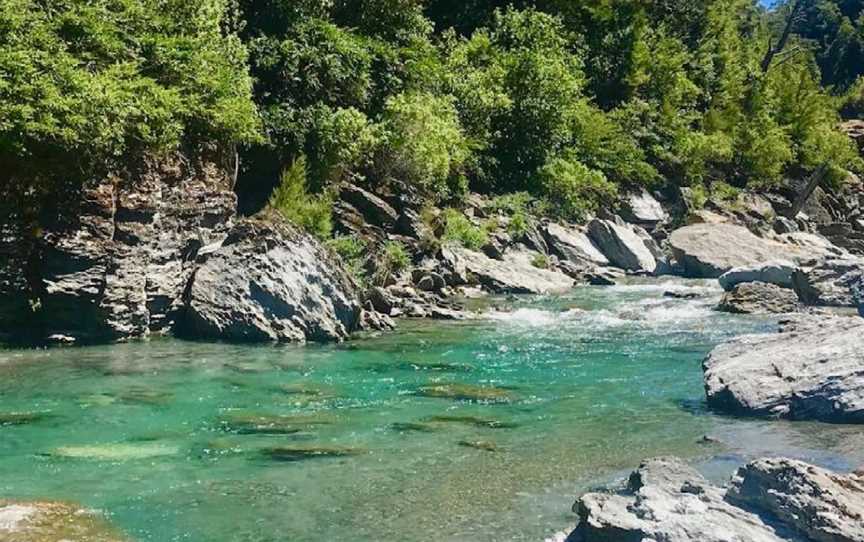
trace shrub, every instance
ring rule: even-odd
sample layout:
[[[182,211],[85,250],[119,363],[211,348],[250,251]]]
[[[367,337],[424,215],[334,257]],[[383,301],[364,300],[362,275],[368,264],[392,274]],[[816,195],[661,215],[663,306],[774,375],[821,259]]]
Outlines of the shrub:
[[[383,253],[378,265],[373,282],[377,285],[384,285],[391,276],[398,274],[408,268],[411,263],[411,259],[403,243],[396,241],[387,241],[383,247]]]
[[[344,236],[338,236],[328,241],[327,246],[338,255],[345,267],[358,284],[365,285],[367,281],[367,276],[364,264],[365,262],[366,244],[359,238],[355,236],[346,235]]]
[[[516,237],[522,236],[529,230],[530,226],[528,215],[523,211],[517,211],[511,215],[507,228],[508,233]]]
[[[322,186],[341,181],[350,176],[359,174],[371,165],[374,153],[381,140],[379,127],[375,125],[359,110],[352,108],[331,109],[327,107],[322,107],[317,110],[314,132],[316,165],[314,177],[318,186]]]
[[[451,208],[444,210],[443,217],[445,226],[443,238],[448,241],[454,241],[471,250],[478,250],[488,243],[488,234],[484,229],[476,226],[461,212]]]
[[[843,96],[841,99],[840,112],[843,117],[849,119],[860,118],[864,118],[864,76],[860,76],[857,80]]]
[[[605,175],[600,171],[591,169],[571,156],[562,156],[551,159],[538,171],[539,183],[550,204],[562,215],[567,218],[582,219],[591,213],[595,212],[602,202],[612,202],[617,194],[617,187],[606,179]]]
[[[333,202],[331,195],[326,193],[315,195],[308,194],[306,162],[305,156],[301,155],[282,174],[280,184],[274,189],[269,201],[269,207],[283,215],[286,219],[299,226],[309,233],[321,239],[329,239],[332,229],[331,215]]]
[[[532,257],[531,264],[533,267],[541,269],[548,269],[550,264],[548,256],[543,254],[537,253]]]

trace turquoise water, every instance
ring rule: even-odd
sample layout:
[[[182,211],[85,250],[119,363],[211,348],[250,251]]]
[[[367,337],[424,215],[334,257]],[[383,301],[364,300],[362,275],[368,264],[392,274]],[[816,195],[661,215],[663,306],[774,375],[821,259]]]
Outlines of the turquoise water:
[[[774,329],[772,320],[719,314],[710,309],[721,293],[708,283],[678,281],[575,290],[566,296],[493,300],[477,320],[455,323],[405,322],[400,331],[329,346],[241,346],[164,340],[91,348],[0,351],[0,413],[36,413],[37,419],[0,428],[0,497],[70,499],[103,510],[137,541],[226,541],[385,540],[542,540],[574,522],[569,508],[578,492],[632,467],[646,456],[672,454],[696,458],[720,479],[747,457],[764,453],[786,453],[844,469],[864,460],[861,432],[851,427],[761,422],[715,416],[704,409],[700,361],[712,345],[738,333]],[[427,397],[417,392],[454,389],[456,384],[480,387],[489,401],[467,401],[477,388],[459,389],[463,398]],[[669,299],[662,294],[667,289],[699,295],[697,299]],[[257,426],[241,425],[240,420],[257,416]],[[721,442],[701,442],[707,433]],[[342,455],[308,455],[310,450]],[[268,449],[283,447],[277,458]]]

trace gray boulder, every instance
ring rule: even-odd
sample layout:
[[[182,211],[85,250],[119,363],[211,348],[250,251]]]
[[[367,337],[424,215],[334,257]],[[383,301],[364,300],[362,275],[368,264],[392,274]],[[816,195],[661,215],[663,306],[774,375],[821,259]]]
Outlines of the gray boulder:
[[[652,541],[675,542],[775,542],[787,540],[801,540],[788,529],[767,524],[759,515],[731,504],[724,499],[725,490],[711,484],[695,470],[676,458],[658,458],[645,461],[630,476],[625,489],[615,492],[589,493],[581,497],[573,507],[580,520],[567,542],[639,542]]]
[[[864,259],[856,258],[835,258],[818,261],[809,266],[803,266],[795,271],[793,275],[793,286],[801,301],[809,305],[820,306],[855,307],[859,305],[860,301],[857,294],[864,279]]]
[[[648,541],[681,542],[771,542],[777,541],[864,542],[864,479],[857,474],[842,475],[799,461],[781,458],[765,458],[754,461],[738,470],[727,489],[711,484],[695,470],[676,458],[657,458],[645,461],[631,474],[625,488],[615,492],[591,493],[582,496],[573,507],[580,520],[567,542],[644,542]]]
[[[685,276],[696,278],[717,278],[733,268],[752,265],[779,259],[794,259],[801,254],[796,248],[782,243],[758,237],[744,227],[731,224],[717,223],[713,224],[703,223],[683,227],[671,232],[669,243],[675,259],[682,268]]]
[[[188,300],[181,333],[186,336],[243,341],[320,341],[345,339],[358,325],[361,315],[360,304],[353,284],[329,252],[309,236],[275,217],[264,220],[251,219],[238,222],[231,231],[220,250],[209,257],[198,269],[187,296]]]
[[[772,284],[761,282],[743,282],[738,284],[730,291],[725,293],[717,308],[718,311],[741,314],[779,314],[796,312],[801,308],[795,291]]]
[[[842,475],[800,461],[784,458],[763,458],[752,462],[738,470],[727,493],[726,500],[738,506],[747,507],[757,510],[766,516],[773,517],[815,542],[864,542],[864,477],[857,475]]]
[[[543,230],[544,235],[552,252],[564,260],[580,265],[599,265],[604,266],[609,264],[609,260],[604,256],[592,242],[583,228],[555,223],[548,223]]]
[[[441,255],[442,263],[447,269],[448,283],[452,285],[460,285],[472,283],[482,285],[486,290],[497,293],[552,293],[568,291],[573,286],[574,280],[563,273],[557,271],[535,267],[531,262],[539,253],[518,248],[507,250],[501,260],[493,260],[484,254],[453,245],[442,247]]]
[[[591,240],[613,265],[632,272],[641,272],[653,274],[657,269],[658,263],[651,249],[646,245],[645,237],[651,238],[647,233],[643,236],[636,232],[636,227],[625,225],[620,225],[608,220],[593,219],[588,225],[588,234]]]
[[[625,197],[621,210],[623,219],[648,229],[652,230],[659,224],[667,220],[668,215],[659,202],[649,193],[644,189],[639,192],[631,193]]]
[[[795,263],[788,260],[776,260],[733,268],[721,275],[718,280],[722,288],[726,291],[731,291],[737,284],[749,282],[759,282],[771,284],[784,288],[793,288],[793,282],[792,277],[797,267]]]
[[[787,323],[780,333],[741,336],[714,348],[703,362],[705,388],[709,406],[715,409],[738,414],[817,420],[833,422],[864,423],[864,320],[856,317],[811,317]]]
[[[371,193],[359,187],[350,184],[342,185],[339,195],[340,199],[348,203],[362,214],[366,221],[373,225],[389,230],[393,229],[397,222],[399,216],[395,209],[382,199]]]
[[[15,501],[3,499],[0,502],[0,540],[8,542],[64,542],[86,541],[91,542],[126,542],[130,539],[115,528],[99,512],[69,503],[54,501]]]

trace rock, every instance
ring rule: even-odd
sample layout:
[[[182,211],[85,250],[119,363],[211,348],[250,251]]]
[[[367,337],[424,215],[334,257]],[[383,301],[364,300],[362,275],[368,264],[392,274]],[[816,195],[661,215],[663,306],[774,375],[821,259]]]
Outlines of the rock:
[[[483,451],[494,452],[498,451],[498,447],[495,443],[491,441],[479,440],[461,440],[456,443],[460,446],[471,448]]]
[[[415,269],[412,275],[414,282],[420,290],[429,292],[441,290],[447,286],[446,281],[442,275],[436,272],[420,269]]]
[[[609,264],[608,259],[596,248],[583,228],[565,226],[554,222],[548,224],[543,228],[543,232],[552,253],[557,255],[564,260],[581,265],[599,265],[604,266]]]
[[[723,489],[711,484],[697,472],[676,458],[657,458],[644,461],[631,475],[624,490],[612,493],[589,493],[582,496],[573,507],[579,518],[577,526],[567,539],[571,542],[639,542],[652,541],[675,542],[776,542],[784,540],[799,540],[786,538],[772,526],[766,525],[757,514],[737,507],[725,501]]]
[[[704,209],[699,209],[688,214],[686,221],[688,225],[705,224],[724,224],[730,222],[730,218],[726,216]]]
[[[407,432],[419,432],[428,433],[438,431],[439,427],[431,423],[415,422],[395,422],[390,425],[391,430],[402,433]]]
[[[842,475],[796,460],[784,458],[762,458],[742,467],[734,476],[726,497],[727,501],[741,507],[749,507],[776,518],[781,522],[815,542],[864,542],[864,478],[853,475]]]
[[[857,145],[860,153],[864,154],[864,120],[858,119],[853,119],[841,123],[840,129],[848,135]]]
[[[656,260],[650,249],[646,245],[642,237],[635,232],[633,227],[623,226],[607,220],[593,219],[588,226],[588,234],[593,242],[612,264],[628,271],[654,273],[658,265]]]
[[[796,312],[800,307],[797,295],[792,290],[772,284],[761,282],[743,282],[738,284],[730,291],[725,294],[716,309],[723,312],[743,314],[772,314]]]
[[[696,278],[717,278],[733,268],[752,265],[779,259],[793,259],[801,253],[793,247],[757,237],[744,227],[730,224],[705,224],[689,225],[673,231],[668,240],[674,256],[686,276]]]
[[[100,445],[68,446],[59,447],[52,451],[50,455],[57,457],[103,461],[121,461],[147,459],[175,455],[179,453],[179,448],[174,445],[156,442],[145,442],[141,443],[116,443]]]
[[[686,299],[684,300],[692,299],[696,299],[700,297],[700,294],[696,292],[691,292],[669,291],[664,291],[663,296],[667,298],[678,299]]]
[[[786,217],[782,216],[777,216],[774,220],[772,227],[775,232],[779,234],[784,234],[793,233],[799,231],[798,225],[792,220]]]
[[[443,398],[461,401],[465,401],[483,403],[499,403],[512,401],[514,398],[513,394],[508,390],[487,386],[477,386],[459,383],[436,383],[419,387],[416,394],[423,397]]]
[[[367,191],[354,185],[346,184],[341,187],[339,196],[341,200],[345,201],[360,212],[369,224],[391,231],[396,224],[399,217],[398,213],[386,202],[382,199]]]
[[[375,311],[383,314],[390,315],[395,307],[396,301],[393,296],[390,295],[387,290],[381,287],[371,287],[367,293],[367,298],[371,303]]]
[[[811,266],[803,266],[795,271],[793,275],[793,286],[800,300],[805,304],[817,306],[855,307],[860,303],[855,294],[864,280],[864,259],[854,258],[847,258],[839,259],[835,258],[820,261]]]
[[[538,253],[522,250],[508,250],[501,261],[492,259],[483,254],[457,246],[447,246],[442,249],[442,263],[448,270],[451,277],[447,284],[460,285],[472,282],[478,283],[489,291],[497,293],[555,293],[569,290],[574,284],[573,279],[558,271],[537,268],[532,265],[532,259]]]
[[[615,286],[619,280],[625,277],[622,273],[609,268],[596,268],[596,269],[583,273],[583,277],[590,285],[597,286]]]
[[[816,230],[831,242],[856,255],[864,255],[864,231],[860,231],[857,223],[833,222],[819,225]]]
[[[361,310],[353,284],[329,252],[313,239],[275,216],[266,220],[250,219],[239,221],[228,235],[221,250],[200,266],[188,294],[188,304],[181,333],[186,336],[241,341],[307,341],[343,340],[358,327]]]
[[[649,230],[653,230],[658,224],[667,220],[668,215],[659,202],[649,193],[644,189],[639,192],[628,194],[625,198],[622,208],[622,215],[625,220],[639,225]]]
[[[219,424],[223,430],[240,434],[256,434],[277,435],[292,434],[301,432],[317,426],[333,424],[333,418],[321,415],[283,415],[235,413],[227,415],[220,419]]]
[[[774,542],[778,541],[861,542],[864,537],[864,480],[854,475],[840,475],[800,461],[782,458],[763,458],[750,463],[734,474],[729,490],[711,484],[697,472],[676,458],[658,458],[645,461],[631,474],[625,489],[614,493],[590,493],[582,496],[573,507],[581,520],[568,539],[572,542],[643,541],[688,542]]]
[[[273,460],[290,462],[320,458],[330,458],[354,456],[361,455],[367,453],[365,450],[357,448],[330,446],[302,446],[287,445],[283,446],[274,446],[266,447],[260,450],[261,455]]]
[[[70,503],[47,501],[14,501],[3,499],[0,503],[0,540],[7,542],[122,542],[130,540],[115,529],[97,512]]]
[[[787,260],[775,260],[733,268],[721,275],[718,280],[722,288],[726,291],[731,291],[737,284],[749,282],[759,282],[771,284],[784,288],[793,288],[792,276],[797,267],[795,263]]]
[[[704,380],[709,407],[731,413],[837,422],[864,423],[864,332],[864,320],[856,317],[810,317],[806,320],[793,321],[783,332],[776,334],[745,335],[715,347],[703,362]]]
[[[484,418],[474,416],[460,415],[439,415],[428,417],[428,422],[439,423],[452,423],[466,425],[483,428],[498,429],[511,429],[517,427],[517,424],[494,419]]]
[[[79,192],[56,195],[63,201],[59,215],[43,224],[40,238],[28,241],[27,225],[14,222],[15,217],[0,213],[0,328],[10,339],[37,343],[52,335],[61,335],[80,343],[114,341],[168,332],[183,309],[183,295],[195,270],[198,251],[223,239],[235,215],[236,201],[233,187],[234,154],[204,147],[188,158],[177,152],[159,158],[147,157],[126,165],[118,174],[86,182]],[[35,311],[31,309],[30,300],[40,299]]]
[[[0,427],[5,426],[11,426],[26,425],[42,421],[51,417],[51,413],[41,412],[0,412]]]
[[[543,235],[536,225],[532,223],[528,226],[527,230],[516,238],[515,241],[524,245],[530,250],[538,252],[545,255],[549,253],[549,248]]]

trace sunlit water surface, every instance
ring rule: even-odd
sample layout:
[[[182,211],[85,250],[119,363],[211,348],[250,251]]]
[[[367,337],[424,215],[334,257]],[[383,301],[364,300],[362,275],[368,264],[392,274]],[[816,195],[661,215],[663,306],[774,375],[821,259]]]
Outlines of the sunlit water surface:
[[[0,426],[0,497],[73,500],[104,511],[137,541],[253,542],[323,540],[461,541],[542,540],[574,523],[570,505],[579,491],[615,478],[647,456],[671,454],[691,458],[709,475],[721,480],[749,456],[780,453],[847,470],[864,460],[864,440],[859,429],[847,426],[743,420],[713,415],[705,409],[700,362],[713,345],[736,334],[774,329],[771,319],[725,315],[711,311],[721,292],[708,282],[665,281],[603,288],[580,288],[565,296],[493,300],[475,321],[455,323],[404,322],[400,331],[332,346],[240,346],[163,340],[92,348],[0,351],[0,413],[37,413],[45,416],[28,424]],[[418,389],[436,383],[492,387],[504,402],[483,403],[417,395]],[[304,415],[298,433],[269,435],[267,428],[248,431],[223,423],[239,415]],[[351,455],[274,458],[263,451],[275,446],[334,449]],[[663,297],[668,290],[699,295],[694,300]]]

